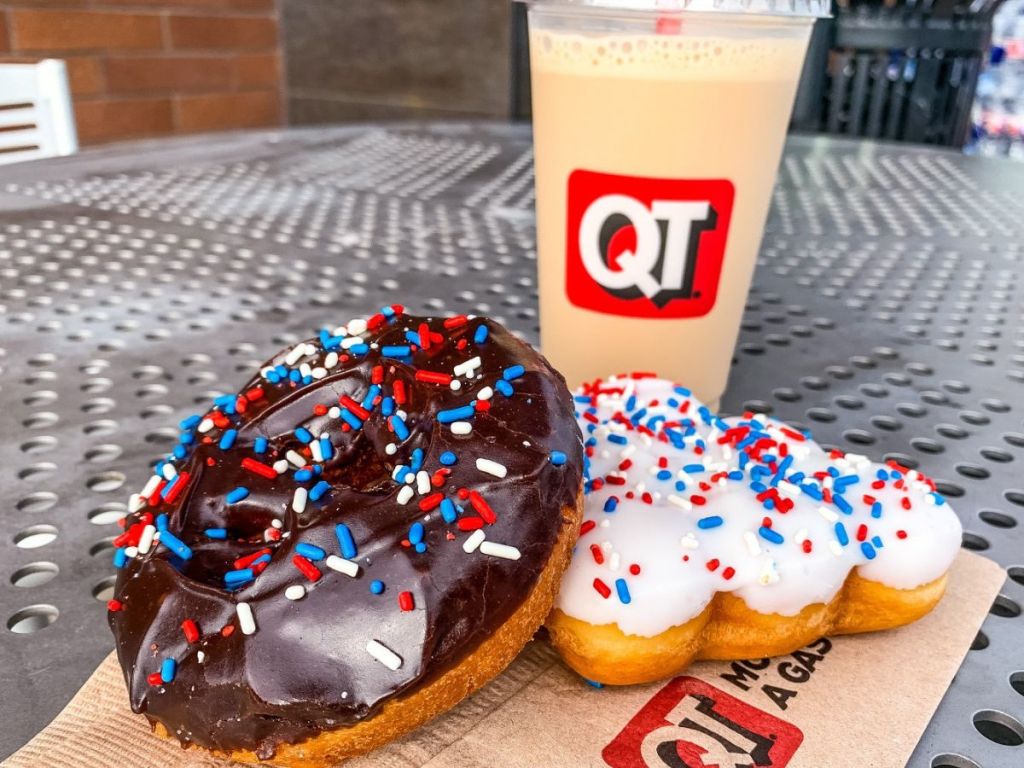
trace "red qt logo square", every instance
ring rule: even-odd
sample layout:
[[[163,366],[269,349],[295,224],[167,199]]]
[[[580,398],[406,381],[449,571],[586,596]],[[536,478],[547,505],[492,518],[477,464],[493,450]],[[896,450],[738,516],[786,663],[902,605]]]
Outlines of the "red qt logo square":
[[[795,726],[739,700],[696,678],[683,676],[672,680],[653,697],[602,752],[605,763],[614,768],[785,768],[803,740],[802,732]]]
[[[567,292],[570,302],[579,307],[614,315],[661,318],[697,317],[707,314],[715,304],[734,198],[734,186],[729,180],[673,180],[624,176],[577,170],[570,175],[568,185],[567,264]]]

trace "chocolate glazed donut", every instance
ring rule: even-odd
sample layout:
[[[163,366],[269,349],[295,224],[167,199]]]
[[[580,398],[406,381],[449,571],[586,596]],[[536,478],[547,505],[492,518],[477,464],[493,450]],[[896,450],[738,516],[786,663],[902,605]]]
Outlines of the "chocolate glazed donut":
[[[478,318],[420,319],[393,306],[276,355],[238,394],[218,398],[209,413],[182,421],[181,441],[132,504],[114,559],[119,571],[109,618],[134,711],[144,713],[161,733],[244,760],[271,759],[292,765],[364,752],[443,711],[502,669],[544,619],[577,532],[582,469],[581,439],[564,379],[539,355],[492,320]],[[369,722],[402,711],[402,699],[413,703],[387,728],[370,728]],[[307,747],[323,736],[336,737],[325,747]],[[462,675],[458,667],[471,661],[475,668]]]

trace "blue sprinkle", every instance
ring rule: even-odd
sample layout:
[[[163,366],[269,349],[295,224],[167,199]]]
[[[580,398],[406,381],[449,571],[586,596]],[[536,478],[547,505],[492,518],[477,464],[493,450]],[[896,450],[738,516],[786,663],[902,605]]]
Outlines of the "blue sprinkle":
[[[373,580],[370,584],[370,590],[372,594],[377,595],[382,594],[385,590],[385,586],[383,582],[379,580]]]
[[[847,546],[849,542],[849,538],[845,527],[842,522],[836,522],[834,529],[837,539],[842,546]]]
[[[777,544],[781,544],[784,540],[783,536],[772,529],[764,526],[759,528],[759,535],[767,541]]]
[[[193,553],[191,549],[169,531],[161,532],[160,542],[180,558],[184,560],[191,559]]]
[[[201,421],[201,417],[198,415],[193,415],[181,421],[179,425],[182,430],[191,430],[198,426]]]
[[[163,532],[168,529],[168,515],[164,513],[160,513],[157,517],[155,522],[157,531]]]
[[[167,658],[162,661],[160,673],[161,681],[166,684],[174,681],[176,675],[177,663],[173,658]]]
[[[744,473],[739,470],[732,470],[727,475],[728,479],[735,481],[740,481],[744,479]]]
[[[620,600],[623,604],[628,604],[631,602],[631,598],[626,581],[620,577],[615,582],[617,593]]]
[[[296,471],[293,476],[295,481],[301,483],[306,482],[313,478],[313,471],[309,468],[303,468]]]
[[[194,443],[195,437],[192,433],[188,432],[184,432],[179,435],[179,442],[184,445],[190,445]]]
[[[870,543],[865,541],[861,543],[861,549],[863,553],[868,560],[873,560],[876,556],[876,552],[874,547]]]
[[[343,556],[347,559],[354,559],[357,555],[357,548],[352,534],[347,525],[340,523],[335,526],[335,531],[341,550]]]
[[[505,381],[512,381],[519,378],[525,374],[525,368],[521,365],[514,365],[504,370],[502,376]]]
[[[700,518],[697,522],[698,527],[702,529],[712,529],[721,526],[724,522],[722,517],[716,515]]]
[[[351,427],[356,430],[360,429],[362,425],[362,421],[348,410],[347,408],[341,408],[340,413],[342,419]]]
[[[252,562],[252,565],[256,565],[264,562],[269,563],[271,559],[271,555],[269,553],[265,553],[258,558]]]
[[[172,452],[175,458],[179,459],[184,459],[187,455],[187,451],[184,445],[178,444],[180,445],[176,445]]]
[[[289,373],[288,369],[282,364],[280,364],[275,367],[275,371],[277,372],[279,376],[283,377],[287,377]]]
[[[395,410],[395,402],[393,398],[389,396],[383,398],[381,405],[381,412],[386,417],[391,416]]]
[[[120,547],[115,550],[113,557],[113,563],[114,567],[120,569],[124,567],[127,563],[128,558],[124,547]]]
[[[406,440],[409,436],[409,431],[404,421],[398,416],[396,415],[391,417],[390,422],[396,436],[401,441]]]
[[[274,371],[269,371],[266,376],[267,380],[272,384],[276,384],[280,382],[280,376]]]
[[[411,347],[408,345],[386,345],[381,348],[381,355],[385,357],[408,357],[411,353]]]
[[[684,471],[689,474],[695,474],[703,472],[707,470],[703,464],[688,464],[683,467]]]
[[[502,379],[495,382],[495,389],[501,394],[506,397],[511,397],[514,392],[513,387],[506,380]]]
[[[877,519],[882,516],[882,506],[880,501],[876,501],[872,504],[871,511],[871,516]]]
[[[576,402],[590,404],[591,402],[591,397],[584,395],[575,395],[573,399]]]
[[[550,462],[555,466],[560,466],[564,465],[567,461],[567,454],[561,451],[555,450],[550,453]]]
[[[427,551],[427,546],[423,541],[414,545],[414,548],[416,552],[421,554]]]
[[[420,340],[419,334],[414,331],[407,330],[404,335],[407,341],[411,344],[419,344]]]
[[[374,402],[381,392],[381,386],[374,384],[369,387],[369,388],[361,403],[362,407],[367,410],[372,410]]]
[[[932,492],[931,494],[937,506],[941,506],[945,503],[945,499],[942,495],[937,492]]]
[[[400,483],[404,483],[409,475],[412,474],[410,469],[405,466],[399,466],[397,474],[395,477],[396,482]]]
[[[219,448],[222,450],[229,450],[233,445],[237,436],[237,430],[233,429],[228,429],[223,434],[219,442]]]
[[[609,513],[615,512],[618,504],[618,498],[614,496],[607,498],[602,511]]]
[[[239,502],[248,497],[250,492],[247,488],[240,486],[229,492],[226,497],[227,503],[232,504]]]
[[[447,466],[451,466],[457,463],[458,460],[456,454],[450,451],[445,451],[440,455],[439,460],[442,465]]]
[[[775,501],[771,498],[767,498],[762,502],[762,506],[767,510],[773,510],[775,507]]]
[[[682,480],[678,480],[675,484],[675,489],[678,491],[685,491],[687,487],[686,483]]]
[[[682,395],[687,398],[692,396],[691,390],[681,386],[675,386],[674,389],[675,392]]]
[[[673,474],[670,470],[666,469],[662,469],[657,473],[656,478],[659,480],[668,480],[672,478]]]
[[[879,469],[876,473],[876,478],[883,481],[887,480],[889,476],[887,471],[884,469]]]
[[[257,437],[254,442],[254,449],[255,453],[260,454],[265,453],[268,447],[268,439],[265,437]]]
[[[352,345],[349,349],[349,352],[356,355],[366,355],[369,351],[369,345],[362,343]]]
[[[473,405],[466,405],[457,408],[439,411],[437,417],[439,423],[446,424],[471,418],[475,413],[475,409]]]
[[[409,541],[414,545],[422,543],[425,531],[422,523],[416,521],[410,528],[408,536]]]
[[[602,683],[592,680],[586,678],[582,678],[586,684],[596,689],[601,689],[605,686]]]
[[[255,578],[255,574],[251,567],[250,568],[228,571],[224,576],[224,581],[227,586],[238,586],[253,580]]]
[[[833,498],[833,504],[837,507],[845,514],[849,515],[853,513],[853,507],[846,500],[843,496],[834,493]]]
[[[871,541],[875,548],[880,549],[884,546],[883,542],[880,536],[876,535],[872,537]]]
[[[823,498],[823,495],[819,487],[811,483],[805,483],[800,486],[801,491],[815,500],[820,502]]]
[[[455,506],[453,502],[450,499],[446,498],[442,500],[440,507],[440,511],[445,522],[449,524],[456,522],[457,516]]]
[[[417,472],[423,467],[424,453],[422,448],[415,448],[412,452],[410,463],[410,470],[413,472]]]
[[[636,406],[637,398],[635,394],[632,394],[628,399],[625,406],[625,411],[630,412],[634,410]]]
[[[334,454],[333,445],[328,437],[325,435],[319,439],[323,459],[326,461],[332,458]]]
[[[304,444],[310,444],[313,440],[313,436],[308,430],[303,427],[299,427],[294,432],[295,436],[298,440]]]
[[[395,310],[391,305],[388,305],[381,307],[380,312],[382,314],[387,318],[392,318],[395,314]]]
[[[209,528],[204,531],[204,534],[207,538],[219,540],[226,540],[228,535],[227,529],[221,528]]]
[[[295,551],[300,555],[310,560],[315,561],[321,560],[326,556],[326,552],[321,548],[306,542],[301,542],[295,545]]]
[[[289,380],[293,381],[293,382],[297,383],[301,382],[302,377],[298,370],[291,370],[288,375]]]
[[[625,445],[629,442],[627,437],[623,435],[613,433],[607,436],[608,441],[616,444]]]
[[[330,490],[330,486],[327,481],[321,480],[309,490],[308,496],[311,501],[317,501],[322,497]]]
[[[478,344],[482,344],[487,340],[488,336],[488,329],[486,325],[480,324],[476,329],[474,335],[474,343]]]

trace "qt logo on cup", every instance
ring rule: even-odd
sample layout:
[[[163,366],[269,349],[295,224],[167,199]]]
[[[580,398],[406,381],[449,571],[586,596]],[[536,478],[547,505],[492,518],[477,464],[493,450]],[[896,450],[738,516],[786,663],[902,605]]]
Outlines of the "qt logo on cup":
[[[698,678],[683,676],[672,680],[654,695],[602,752],[603,760],[612,768],[747,768],[754,767],[785,768],[803,741],[803,734],[797,727],[725,693]]]
[[[571,304],[607,314],[656,318],[700,317],[711,311],[716,301],[735,189],[729,180],[671,180],[616,175],[577,170],[570,175],[568,185],[568,209],[566,290]]]

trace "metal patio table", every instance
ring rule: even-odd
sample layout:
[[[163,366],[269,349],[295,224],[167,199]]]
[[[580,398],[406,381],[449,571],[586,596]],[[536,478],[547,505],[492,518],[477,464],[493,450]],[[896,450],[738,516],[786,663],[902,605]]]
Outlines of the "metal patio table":
[[[104,604],[112,589],[111,545],[128,493],[144,484],[152,459],[176,441],[176,423],[220,392],[232,391],[272,351],[349,317],[401,299],[424,313],[486,312],[534,341],[538,340],[531,142],[527,128],[504,125],[407,125],[289,130],[154,141],[83,152],[73,157],[0,168],[0,692],[0,758],[15,750],[54,716],[112,647]],[[1024,165],[961,157],[953,152],[829,139],[792,138],[787,147],[724,407],[731,412],[750,407],[811,428],[827,444],[918,467],[939,479],[940,492],[954,499],[965,526],[964,545],[1002,563],[1011,575],[910,763],[916,768],[999,768],[1024,765],[1024,330]]]

